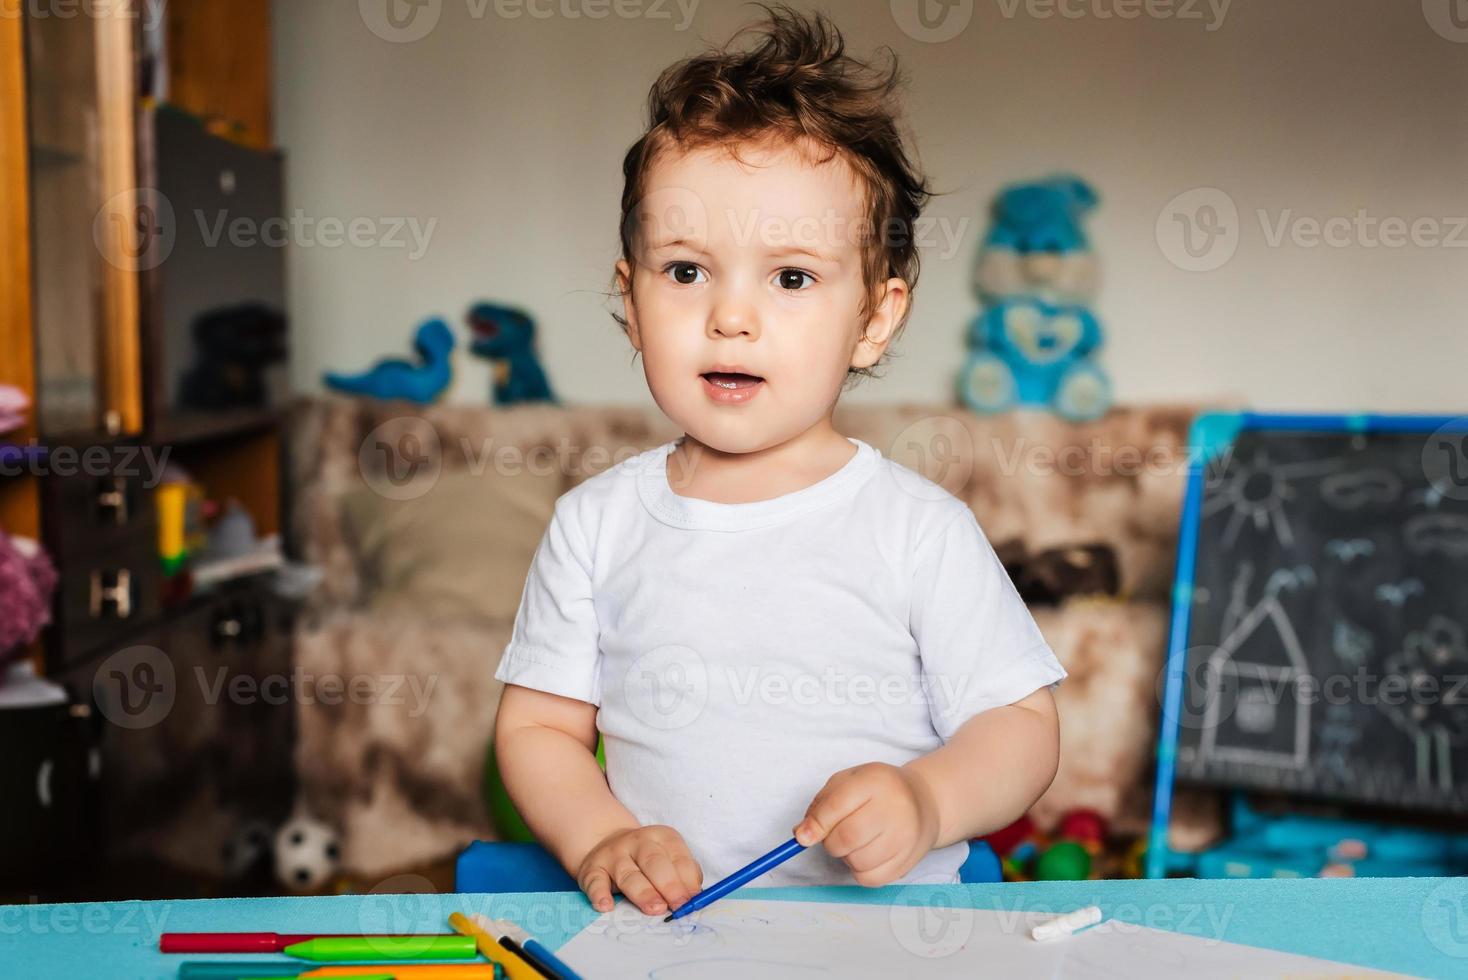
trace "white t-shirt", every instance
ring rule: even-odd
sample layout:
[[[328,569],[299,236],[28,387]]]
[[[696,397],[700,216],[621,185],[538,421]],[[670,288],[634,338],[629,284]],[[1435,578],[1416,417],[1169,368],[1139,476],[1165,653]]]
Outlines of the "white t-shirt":
[[[680,496],[669,487],[665,464],[675,441],[624,461],[562,495],[532,564],[497,679],[598,705],[611,792],[640,822],[672,826],[684,837],[711,884],[787,840],[817,791],[841,769],[872,761],[900,765],[941,746],[965,721],[986,709],[1015,702],[1065,676],[968,507],[942,488],[853,438],[857,452],[840,470],[811,486],[773,499],[732,505]],[[854,883],[845,865],[815,846],[759,879],[762,886]],[[902,882],[954,882],[969,849],[966,841],[930,852]]]

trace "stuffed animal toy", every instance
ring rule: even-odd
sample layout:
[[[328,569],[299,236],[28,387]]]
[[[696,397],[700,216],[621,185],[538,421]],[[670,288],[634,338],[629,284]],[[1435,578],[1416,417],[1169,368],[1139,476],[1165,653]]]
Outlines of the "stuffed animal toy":
[[[0,531],[0,666],[23,655],[25,646],[33,641],[50,621],[51,599],[57,583],[57,573],[46,552],[35,540],[17,536],[11,537]]]
[[[198,317],[191,326],[195,349],[194,362],[180,380],[179,402],[186,407],[207,410],[222,410],[245,407],[261,407],[267,404],[270,392],[266,379],[267,368],[285,361],[287,354],[287,334],[285,317],[277,310],[255,302],[213,310]]]
[[[1096,262],[1080,220],[1098,201],[1091,187],[1076,177],[1055,177],[1043,181],[1013,185],[1003,190],[994,202],[992,226],[986,238],[976,270],[974,286],[984,309],[971,324],[968,339],[971,351],[959,381],[961,398],[976,412],[992,413],[1023,405],[1047,407],[1070,420],[1089,420],[1103,415],[1112,401],[1109,379],[1094,360],[1103,340],[1101,326],[1088,307],[1097,285]]]
[[[523,311],[487,302],[478,302],[469,309],[466,319],[474,338],[471,344],[471,353],[490,360],[494,364],[493,401],[498,405],[540,401],[555,403],[556,399],[536,356],[534,341],[535,328],[533,319]]]
[[[421,323],[415,335],[414,346],[420,358],[417,364],[401,359],[384,359],[365,372],[354,375],[335,373],[325,373],[323,380],[328,387],[345,393],[389,400],[403,400],[419,404],[428,404],[438,397],[448,385],[452,377],[451,354],[457,342],[445,320],[435,318]]]

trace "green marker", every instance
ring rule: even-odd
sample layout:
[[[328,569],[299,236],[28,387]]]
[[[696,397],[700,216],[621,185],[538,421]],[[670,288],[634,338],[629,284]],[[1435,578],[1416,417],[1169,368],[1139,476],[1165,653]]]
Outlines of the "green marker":
[[[245,961],[241,960],[225,961],[185,961],[178,966],[178,980],[249,980],[253,978],[260,980],[284,975],[297,976],[302,969],[300,962],[276,959],[265,961]]]
[[[282,952],[290,956],[313,961],[369,961],[435,959],[474,959],[478,953],[474,937],[454,935],[423,935],[417,936],[372,937],[321,937],[289,945]]]

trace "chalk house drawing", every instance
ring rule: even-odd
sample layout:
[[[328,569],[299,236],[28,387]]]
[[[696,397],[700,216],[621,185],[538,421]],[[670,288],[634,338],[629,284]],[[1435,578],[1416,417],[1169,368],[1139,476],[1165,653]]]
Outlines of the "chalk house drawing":
[[[1310,675],[1309,665],[1296,631],[1278,597],[1282,588],[1295,589],[1304,585],[1300,577],[1272,575],[1261,599],[1250,608],[1245,599],[1254,570],[1251,562],[1241,563],[1223,623],[1223,639],[1204,664],[1204,681],[1216,693],[1232,688],[1241,692],[1233,714],[1233,726],[1250,735],[1260,735],[1276,730],[1281,723],[1282,704],[1293,710],[1292,731],[1288,749],[1279,750],[1219,743],[1222,697],[1209,696],[1203,719],[1200,753],[1206,758],[1302,770],[1309,761],[1310,702],[1300,697],[1299,687]]]

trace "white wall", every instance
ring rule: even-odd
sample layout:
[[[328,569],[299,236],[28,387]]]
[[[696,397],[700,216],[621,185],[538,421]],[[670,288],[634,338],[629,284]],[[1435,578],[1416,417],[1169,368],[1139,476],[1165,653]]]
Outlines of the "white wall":
[[[1196,18],[1122,17],[1129,0],[1059,0],[1080,18],[1046,17],[1047,0],[972,0],[972,19],[954,40],[925,44],[899,30],[886,0],[827,3],[857,54],[890,44],[911,75],[907,103],[923,166],[943,190],[929,214],[968,226],[964,246],[949,258],[930,248],[901,354],[882,381],[855,390],[852,400],[925,401],[948,398],[974,304],[967,283],[986,202],[1001,183],[1064,169],[1086,176],[1104,198],[1091,226],[1105,274],[1098,309],[1110,334],[1106,359],[1121,401],[1146,402],[1237,396],[1273,409],[1462,410],[1468,403],[1468,229],[1457,229],[1457,246],[1370,247],[1352,230],[1347,247],[1270,244],[1255,211],[1265,209],[1271,229],[1282,217],[1444,219],[1468,217],[1468,31],[1436,33],[1418,0],[1234,0],[1221,20],[1200,0]],[[402,216],[437,221],[425,255],[410,261],[404,248],[293,248],[289,268],[298,386],[314,390],[321,369],[363,367],[380,354],[403,352],[415,321],[434,311],[457,319],[475,297],[521,303],[538,317],[546,369],[564,400],[586,403],[651,401],[605,295],[616,254],[621,155],[638,134],[645,91],[660,67],[728,34],[757,11],[741,3],[701,0],[686,31],[675,0],[656,0],[671,19],[567,16],[611,7],[596,0],[500,0],[500,6],[554,12],[552,17],[499,17],[495,0],[427,0],[439,21],[420,41],[389,43],[367,28],[384,0],[294,0],[275,4],[277,138],[289,153],[289,202],[312,217]],[[1240,211],[1237,254],[1215,271],[1184,272],[1164,256],[1155,227],[1173,197],[1197,186],[1223,189]],[[453,399],[487,401],[489,369],[460,350]],[[620,0],[647,9],[655,0]]]

